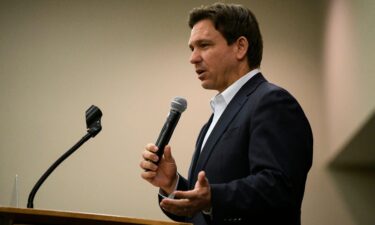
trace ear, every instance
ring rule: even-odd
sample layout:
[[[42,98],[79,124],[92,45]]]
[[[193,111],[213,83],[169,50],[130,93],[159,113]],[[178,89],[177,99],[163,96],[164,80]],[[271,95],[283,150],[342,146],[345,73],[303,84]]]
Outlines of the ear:
[[[235,41],[237,49],[236,56],[238,60],[244,60],[242,59],[246,58],[248,49],[249,48],[249,44],[247,38],[243,36],[240,37]]]

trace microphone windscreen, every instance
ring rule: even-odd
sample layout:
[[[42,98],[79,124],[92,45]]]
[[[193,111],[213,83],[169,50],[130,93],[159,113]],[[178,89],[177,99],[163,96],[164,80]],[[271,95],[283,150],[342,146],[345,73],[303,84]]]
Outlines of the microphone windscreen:
[[[187,103],[186,99],[185,99],[182,97],[176,97],[172,100],[171,105],[172,110],[174,110],[180,113],[184,112],[187,107]]]

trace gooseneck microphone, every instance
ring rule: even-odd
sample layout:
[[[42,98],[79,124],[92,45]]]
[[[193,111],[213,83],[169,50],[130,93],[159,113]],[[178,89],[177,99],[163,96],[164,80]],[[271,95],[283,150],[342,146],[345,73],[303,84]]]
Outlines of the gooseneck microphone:
[[[83,144],[89,139],[96,136],[101,130],[102,129],[101,122],[102,113],[100,109],[93,105],[88,109],[86,111],[86,115],[87,133],[84,137],[58,159],[55,161],[41,177],[34,186],[32,190],[29,195],[28,199],[27,208],[33,208],[33,201],[37,191],[48,177],[54,170],[60,164]]]
[[[158,148],[157,154],[159,158],[159,159],[156,163],[157,165],[161,158],[164,153],[164,149],[165,147],[168,143],[178,122],[182,112],[184,112],[187,106],[187,102],[184,98],[180,97],[175,97],[171,102],[171,108],[163,127],[155,144]]]

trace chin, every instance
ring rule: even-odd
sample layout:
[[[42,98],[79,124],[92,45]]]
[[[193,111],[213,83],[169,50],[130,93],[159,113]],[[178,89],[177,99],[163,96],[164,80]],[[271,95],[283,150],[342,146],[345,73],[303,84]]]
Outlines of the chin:
[[[201,85],[204,89],[209,90],[217,90],[213,87],[208,85],[202,85],[204,84]]]
[[[217,90],[217,89],[213,83],[208,80],[203,80],[201,83],[202,88],[206,89],[207,90]]]
[[[208,89],[208,90],[212,89],[211,85],[208,83],[204,81],[202,81],[201,85],[204,89]]]

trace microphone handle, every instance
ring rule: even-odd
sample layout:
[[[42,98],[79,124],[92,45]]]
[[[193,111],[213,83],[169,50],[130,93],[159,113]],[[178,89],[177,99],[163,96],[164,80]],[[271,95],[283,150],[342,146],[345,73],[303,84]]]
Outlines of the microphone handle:
[[[159,159],[156,163],[157,165],[164,153],[164,149],[167,144],[168,144],[176,126],[180,118],[181,114],[181,113],[174,110],[171,110],[163,127],[160,133],[155,145],[158,147],[158,150],[156,154],[158,155]]]

